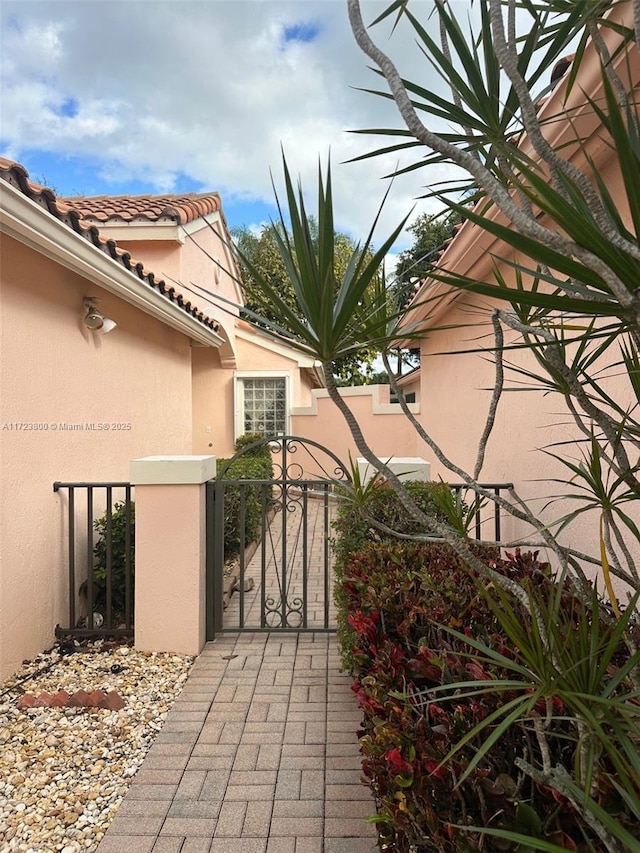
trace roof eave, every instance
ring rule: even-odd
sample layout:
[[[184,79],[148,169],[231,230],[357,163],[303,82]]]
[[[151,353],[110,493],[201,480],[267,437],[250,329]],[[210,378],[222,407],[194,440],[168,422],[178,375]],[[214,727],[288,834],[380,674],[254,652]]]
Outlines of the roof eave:
[[[220,347],[224,342],[220,336],[146,284],[136,275],[125,268],[29,198],[18,189],[7,183],[3,183],[0,210],[0,231],[33,248],[41,254],[53,260],[187,336],[196,343],[207,346]]]
[[[296,348],[288,346],[284,340],[279,340],[265,331],[260,330],[247,321],[241,320],[236,321],[236,337],[262,347],[292,360],[296,362],[300,368],[312,368],[320,366],[320,362]]]
[[[402,387],[405,385],[410,384],[420,379],[420,366],[412,369],[409,373],[398,376],[395,377],[396,384],[400,387]]]
[[[437,262],[444,269],[454,270],[463,275],[473,270],[475,278],[483,278],[490,270],[493,263],[492,250],[500,241],[471,221],[466,219]],[[432,278],[426,278],[420,284],[407,311],[406,318],[402,323],[403,328],[416,324],[424,331],[433,326],[462,292]],[[572,96],[584,108],[590,99],[597,100],[597,94],[602,85],[602,77],[593,42],[589,42],[581,66],[588,72],[580,81],[581,85],[573,87]],[[565,74],[541,106],[538,117],[542,120],[560,115],[565,111],[569,76]],[[557,122],[550,123],[549,144],[556,149],[574,141],[572,122]],[[609,19],[628,24],[629,9],[622,6],[613,6],[605,15]],[[627,51],[619,51],[612,59],[613,68],[624,78],[627,65]],[[611,155],[609,146],[601,146],[599,150],[592,153],[592,165],[598,168],[603,160]],[[597,127],[588,139],[583,139],[581,145],[571,151],[570,161],[574,162],[578,154],[586,149],[593,138],[597,136]],[[630,71],[632,76],[629,83],[636,87],[640,81],[640,70],[637,61]],[[495,204],[486,217],[494,221],[502,219],[506,225],[507,221]],[[521,143],[522,150],[532,154],[531,141],[525,136]],[[433,297],[441,297],[436,308],[428,308]],[[616,32],[612,27],[606,38],[613,38]],[[410,345],[410,340],[402,339],[398,343],[406,346]],[[613,55],[615,46],[609,46]]]

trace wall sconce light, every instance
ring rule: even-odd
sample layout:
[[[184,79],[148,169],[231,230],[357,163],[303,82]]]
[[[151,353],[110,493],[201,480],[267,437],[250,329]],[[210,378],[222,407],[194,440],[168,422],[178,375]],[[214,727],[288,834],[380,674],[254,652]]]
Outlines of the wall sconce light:
[[[83,304],[86,313],[83,319],[84,325],[89,329],[93,331],[99,331],[104,335],[116,328],[117,323],[109,318],[105,317],[96,305],[100,300],[96,297],[84,297]]]

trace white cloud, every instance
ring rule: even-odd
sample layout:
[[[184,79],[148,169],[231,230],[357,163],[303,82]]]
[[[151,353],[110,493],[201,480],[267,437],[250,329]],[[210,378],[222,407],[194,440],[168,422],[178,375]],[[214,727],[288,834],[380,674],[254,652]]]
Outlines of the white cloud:
[[[39,148],[73,157],[90,156],[98,161],[101,174],[150,180],[161,191],[170,191],[177,174],[183,173],[223,196],[272,200],[270,167],[279,182],[282,144],[293,172],[300,175],[312,201],[319,157],[323,164],[331,147],[338,227],[363,238],[387,186],[382,176],[419,155],[387,155],[347,166],[342,162],[388,143],[387,139],[348,134],[348,128],[402,126],[396,111],[387,101],[353,90],[383,85],[367,68],[369,62],[357,47],[349,29],[345,3],[328,0],[241,2],[237,0],[125,2],[23,2],[5,0],[3,7],[2,137],[18,160],[22,151]],[[448,172],[441,167],[412,173],[397,180],[382,220],[381,233],[387,233],[407,214],[426,181],[440,181]],[[429,68],[413,44],[413,35],[400,29],[387,44],[388,26],[382,25],[375,39],[402,61],[402,73],[429,86]],[[310,41],[284,41],[285,28],[303,24],[317,33]],[[363,2],[367,20],[387,4]],[[420,201],[416,212],[435,207]]]

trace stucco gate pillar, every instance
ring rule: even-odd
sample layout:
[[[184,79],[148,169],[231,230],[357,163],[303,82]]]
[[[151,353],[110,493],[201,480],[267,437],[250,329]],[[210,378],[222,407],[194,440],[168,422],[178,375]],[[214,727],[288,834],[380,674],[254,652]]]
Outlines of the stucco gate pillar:
[[[198,654],[205,644],[206,611],[205,566],[205,482],[215,476],[216,456],[153,456],[133,460],[130,465],[130,479],[135,488],[135,647],[140,650],[170,652],[193,655]]]

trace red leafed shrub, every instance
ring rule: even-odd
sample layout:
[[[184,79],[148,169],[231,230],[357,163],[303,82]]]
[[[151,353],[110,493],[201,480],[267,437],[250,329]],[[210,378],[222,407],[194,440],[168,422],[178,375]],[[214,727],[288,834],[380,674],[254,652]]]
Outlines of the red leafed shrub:
[[[541,758],[530,720],[513,723],[463,782],[458,781],[493,728],[473,736],[449,761],[443,761],[453,746],[504,704],[525,692],[523,688],[482,692],[461,688],[452,695],[429,695],[439,685],[512,677],[496,663],[482,659],[462,637],[481,640],[509,659],[518,657],[470,572],[447,545],[434,543],[386,543],[368,543],[340,568],[341,588],[338,598],[347,615],[341,636],[344,659],[350,661],[355,677],[353,687],[364,716],[361,740],[363,774],[376,798],[381,838],[397,853],[453,853],[519,850],[508,841],[461,830],[460,825],[501,828],[544,838],[570,850],[602,849],[591,838],[592,848],[584,847],[584,828],[570,803],[542,784],[537,784],[517,770],[516,759],[524,756],[534,764]],[[516,554],[501,560],[493,550],[471,545],[483,560],[526,587],[540,590],[552,587],[549,566],[532,554]],[[566,743],[575,735],[559,701],[554,703],[554,735],[550,742],[553,762],[562,762]],[[445,627],[457,629],[455,637]]]

